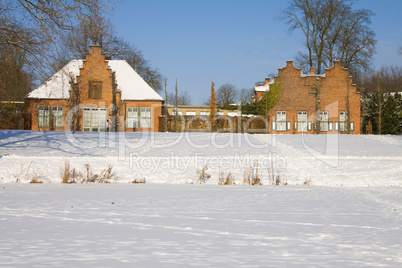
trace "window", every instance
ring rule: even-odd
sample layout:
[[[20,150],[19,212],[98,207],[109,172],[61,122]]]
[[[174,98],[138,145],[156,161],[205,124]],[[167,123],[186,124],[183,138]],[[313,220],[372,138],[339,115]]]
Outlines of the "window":
[[[145,128],[149,129],[150,127],[151,129],[151,108],[141,108],[140,111],[140,123],[139,127],[144,129]]]
[[[38,109],[38,123],[39,127],[49,127],[51,122],[54,124],[54,127],[63,127],[63,107],[59,106],[39,106]],[[53,117],[52,120],[51,119],[50,121],[51,117]]]
[[[224,112],[222,111],[218,111],[217,114],[217,116],[224,116]]]
[[[340,111],[339,114],[339,131],[346,131],[347,115],[346,111]]]
[[[47,106],[39,106],[38,111],[38,123],[39,127],[49,127],[49,107]]]
[[[102,95],[102,83],[100,82],[89,82],[89,95],[88,97],[92,99],[100,99]]]
[[[135,129],[139,128],[143,129],[147,129],[151,128],[151,108],[145,108],[129,107],[128,109],[127,107],[126,126],[127,128],[131,128]]]
[[[320,123],[320,131],[327,132],[325,131],[329,131],[329,124],[328,119],[329,121],[329,115],[328,111],[320,111],[319,115]]]
[[[106,108],[92,107],[86,107],[84,108],[83,109],[83,131],[106,131],[107,110]]]
[[[228,116],[238,116],[238,113],[236,112],[228,112]]]
[[[129,128],[137,129],[138,127],[138,108],[133,107],[129,107],[128,109],[127,107],[127,114],[126,127]]]
[[[276,114],[276,130],[279,131],[286,131],[287,129],[286,115],[286,111],[277,111]]]
[[[200,111],[200,116],[209,116],[210,114],[210,112],[208,111]]]
[[[194,111],[187,111],[186,114],[186,116],[196,116],[196,112]]]
[[[182,115],[182,111],[178,110],[177,113],[177,115]],[[175,108],[172,112],[172,115],[176,115],[176,111]]]
[[[302,132],[304,132],[308,130],[308,112],[306,111],[298,111],[297,116],[297,131]]]

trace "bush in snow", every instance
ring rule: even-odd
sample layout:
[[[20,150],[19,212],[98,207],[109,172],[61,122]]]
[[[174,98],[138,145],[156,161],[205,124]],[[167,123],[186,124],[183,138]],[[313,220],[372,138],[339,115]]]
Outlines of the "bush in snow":
[[[310,179],[306,179],[303,184],[306,185],[311,185],[311,177]]]
[[[135,178],[131,183],[139,184],[143,183],[147,183],[146,182],[145,176],[144,178]]]
[[[246,185],[262,185],[262,182],[260,178],[259,179],[258,168],[258,162],[252,166],[244,171],[243,180],[243,184]]]
[[[235,180],[232,175],[230,171],[228,173],[225,177],[225,175],[223,171],[220,171],[219,174],[219,178],[218,185],[233,185],[235,184]]]
[[[286,180],[281,176],[279,171],[277,169],[271,157],[270,166],[268,167],[268,171],[269,183],[272,185],[282,185],[280,184],[287,185],[287,180]]]
[[[62,183],[110,183],[118,178],[117,177],[112,171],[113,168],[110,164],[107,169],[103,169],[100,174],[95,174],[92,172],[89,164],[85,164],[86,176],[85,178],[81,171],[80,172],[75,169],[70,170],[70,165],[67,161],[64,168],[61,172]]]
[[[205,184],[207,180],[211,177],[210,174],[206,173],[206,170],[208,170],[208,168],[206,164],[201,170],[197,170],[197,177],[198,175],[197,183],[200,184]]]

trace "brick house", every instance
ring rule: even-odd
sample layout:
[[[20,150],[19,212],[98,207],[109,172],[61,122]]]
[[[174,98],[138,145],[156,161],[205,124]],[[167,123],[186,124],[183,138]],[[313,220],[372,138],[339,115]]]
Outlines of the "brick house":
[[[254,95],[251,99],[252,102],[257,100],[261,99],[262,95],[267,91],[269,91],[269,86],[274,83],[274,80],[271,81],[270,78],[265,78],[265,80],[263,83],[259,84],[254,87]]]
[[[278,74],[274,79],[274,83],[279,99],[272,109],[268,112],[268,116],[272,133],[345,133],[360,134],[360,94],[348,73],[347,69],[341,67],[337,60],[332,68],[326,69],[326,73],[322,75],[315,74],[315,69],[311,67],[310,74],[303,74],[300,69],[294,67],[292,61],[287,61],[286,67],[278,70]],[[266,85],[270,86],[273,84],[268,81]]]
[[[27,95],[26,100],[29,104],[32,121],[32,130],[70,130],[74,128],[78,131],[106,131],[106,119],[111,125],[115,117],[118,131],[158,131],[159,124],[158,119],[162,112],[163,98],[148,85],[125,60],[111,60],[104,56],[100,46],[91,46],[85,60],[72,60],[47,81]]]

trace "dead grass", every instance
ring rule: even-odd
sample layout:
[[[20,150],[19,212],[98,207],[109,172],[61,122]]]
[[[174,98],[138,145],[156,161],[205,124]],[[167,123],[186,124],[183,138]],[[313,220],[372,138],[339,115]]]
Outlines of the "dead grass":
[[[230,171],[229,171],[227,175],[225,175],[223,171],[220,171],[219,174],[219,178],[218,185],[235,185],[235,180]]]
[[[304,185],[311,185],[311,177],[310,179],[306,179],[303,184]]]
[[[30,183],[37,184],[42,184],[43,182],[40,178],[42,177],[43,173],[42,174],[42,175],[37,174],[37,172],[33,172],[32,177],[30,181]]]
[[[283,178],[283,177],[277,169],[273,160],[271,158],[270,162],[270,166],[268,168],[268,174],[270,185],[288,185],[287,180]]]
[[[131,183],[137,184],[141,184],[146,183],[146,181],[145,177],[143,178],[135,178]]]
[[[263,184],[260,178],[258,170],[258,160],[254,165],[244,171],[243,178],[243,185],[263,185]]]
[[[208,170],[208,166],[206,164],[202,169],[198,170],[197,171],[197,175],[198,177],[196,183],[199,184],[205,184],[208,179],[210,179],[210,174],[206,173],[206,170]]]
[[[74,168],[71,171],[70,165],[67,161],[64,168],[61,172],[62,183],[69,183],[67,184],[76,183],[110,183],[116,180],[117,178],[116,174],[112,171],[114,166],[108,165],[107,169],[103,169],[98,175],[93,173],[89,164],[84,164],[85,170],[85,176],[79,171]]]

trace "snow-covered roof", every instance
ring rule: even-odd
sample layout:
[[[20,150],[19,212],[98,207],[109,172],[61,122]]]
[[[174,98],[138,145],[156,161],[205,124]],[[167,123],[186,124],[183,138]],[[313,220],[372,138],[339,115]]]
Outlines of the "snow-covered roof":
[[[274,80],[273,80],[268,83],[261,85],[256,85],[254,90],[257,92],[264,92],[269,91],[270,85],[274,83]]]
[[[27,98],[52,99],[68,99],[69,97],[70,84],[71,78],[74,79],[74,83],[76,82],[76,78],[79,74],[79,69],[83,67],[82,60],[72,60],[60,70],[45,82],[36,89],[30,92],[27,96]]]
[[[121,100],[163,100],[163,98],[145,82],[141,76],[137,74],[133,68],[124,60],[108,60],[108,65],[111,70],[116,72],[116,80],[118,91],[121,91]],[[69,99],[70,81],[70,77],[73,77],[75,83],[76,82],[76,78],[80,73],[79,69],[83,67],[83,60],[71,60],[70,62],[39,87],[28,94],[26,98],[53,99]]]
[[[116,79],[118,90],[121,91],[121,100],[163,100],[163,98],[143,80],[143,78],[124,60],[109,60],[108,63],[111,69],[116,72]]]

